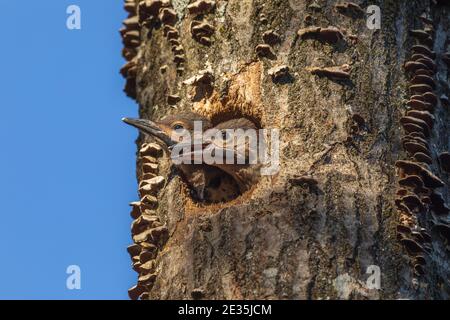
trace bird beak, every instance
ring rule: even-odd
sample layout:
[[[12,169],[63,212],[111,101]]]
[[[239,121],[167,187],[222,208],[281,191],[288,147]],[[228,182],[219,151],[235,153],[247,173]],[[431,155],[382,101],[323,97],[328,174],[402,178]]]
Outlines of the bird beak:
[[[149,120],[143,119],[137,119],[123,118],[122,121],[129,125],[130,125],[138,129],[142,132],[146,134],[150,135],[158,139],[164,143],[167,148],[169,148],[177,143],[170,138],[166,133],[162,131],[158,124]]]

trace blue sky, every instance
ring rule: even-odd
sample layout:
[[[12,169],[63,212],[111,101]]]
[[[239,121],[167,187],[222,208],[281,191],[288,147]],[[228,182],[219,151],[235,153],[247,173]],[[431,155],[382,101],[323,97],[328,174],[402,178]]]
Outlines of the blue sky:
[[[124,82],[119,73],[123,61],[120,53],[122,45],[118,31],[125,16],[121,1],[113,0],[33,0],[11,1],[1,0],[0,27],[2,34],[0,93],[0,216],[0,299],[127,299],[127,289],[135,284],[136,276],[132,270],[126,248],[131,242],[128,202],[136,200],[135,161],[135,141],[137,132],[121,123],[122,116],[137,116],[137,105],[122,92]],[[73,3],[81,8],[82,29],[69,31],[66,27],[66,8]],[[77,264],[81,269],[81,290],[67,290],[66,285],[66,267]]]

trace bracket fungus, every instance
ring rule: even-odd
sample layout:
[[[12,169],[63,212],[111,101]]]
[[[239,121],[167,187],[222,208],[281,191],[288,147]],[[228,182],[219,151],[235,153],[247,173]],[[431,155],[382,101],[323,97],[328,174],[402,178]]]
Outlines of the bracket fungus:
[[[422,111],[427,111],[431,113],[434,111],[434,108],[432,104],[423,100],[425,99],[421,96],[416,96],[416,98],[411,97],[411,100],[410,100],[405,104],[409,107],[415,110]]]
[[[168,39],[169,43],[172,47],[178,46],[182,45],[181,44],[179,40],[180,39]]]
[[[421,62],[413,61],[407,61],[404,66],[405,70],[412,73],[416,72],[417,70],[428,69],[428,66]]]
[[[139,202],[134,202],[130,203],[130,205],[132,208],[132,210],[130,214],[133,219],[137,219],[141,214],[140,205],[142,204]]]
[[[419,44],[415,45],[413,45],[411,49],[414,53],[422,54],[431,58],[435,60],[436,56],[435,52],[431,50],[428,46]]]
[[[436,64],[434,60],[429,57],[419,53],[416,53],[411,56],[412,61],[416,61],[416,62],[424,64],[426,67],[425,71],[426,70],[428,69],[430,74],[432,75],[436,69]]]
[[[430,92],[425,92],[422,96],[424,99],[424,101],[429,103],[433,105],[434,106],[436,105],[438,100],[436,95],[433,92],[429,91]]]
[[[275,59],[276,57],[275,53],[272,50],[271,46],[267,44],[258,44],[255,49],[256,53],[260,58],[263,57],[270,59]]]
[[[165,243],[167,239],[168,235],[168,228],[165,226],[161,226],[154,228],[150,229],[150,233],[154,244],[158,244]]]
[[[146,195],[156,195],[165,182],[165,178],[161,176],[157,176],[153,178],[144,182],[147,182],[139,188],[139,190],[141,197],[145,196]]]
[[[204,296],[204,290],[200,288],[195,288],[197,289],[192,290],[191,295],[192,299],[195,300],[199,300],[203,298]]]
[[[145,195],[141,200],[141,206],[140,204],[141,210],[141,211],[150,210],[155,210],[158,206],[158,201],[156,197],[149,195]]]
[[[416,153],[413,156],[416,161],[424,163],[431,165],[433,161],[432,162],[432,158],[428,155],[424,153],[420,152]]]
[[[430,36],[425,30],[421,29],[414,29],[409,31],[410,35],[422,41],[428,41],[428,39],[432,40]]]
[[[155,143],[144,143],[139,150],[140,156],[150,156],[159,157],[162,153],[162,147]]]
[[[149,273],[147,274],[146,274],[139,276],[138,281],[138,283],[145,286],[149,286],[149,285],[153,284],[156,279],[156,274]],[[141,267],[142,269],[142,266]]]
[[[138,285],[135,286],[128,290],[128,293],[131,300],[137,300],[139,299],[141,295],[145,293],[146,289],[144,286],[138,284]]]
[[[139,19],[136,13],[135,1],[125,1],[125,9],[130,13],[127,19],[123,20],[123,27],[120,32],[124,46],[122,50],[122,55],[128,62],[120,71],[126,80],[124,90],[127,96],[133,99],[136,99],[136,80],[137,68],[136,64],[133,60],[137,55],[137,49],[141,44],[140,28]]]
[[[168,25],[174,26],[177,22],[178,20],[176,12],[173,9],[169,8],[163,8],[161,11],[160,9],[159,18],[163,24]]]
[[[396,198],[395,200],[395,204],[397,208],[402,214],[401,215],[401,219],[402,217],[404,221],[400,222],[404,225],[410,225],[412,214],[408,207],[406,206],[402,203],[400,198]]]
[[[139,253],[139,262],[143,264],[155,259],[157,255],[158,251],[158,247],[156,245],[149,243],[146,247],[145,249],[141,249],[141,250]],[[137,245],[137,246],[141,247],[138,245]]]
[[[137,244],[141,243],[142,242],[146,242],[150,239],[151,233],[150,235],[150,230],[146,230],[139,233],[133,235],[133,241]]]
[[[157,165],[158,160],[153,156],[148,155],[140,157],[141,162],[144,164],[152,164]]]
[[[427,123],[427,125],[431,128],[433,128],[433,126],[435,118],[431,113],[427,111],[415,110],[411,110],[407,112],[407,116],[419,119]]]
[[[433,89],[435,89],[436,85],[436,84],[433,78],[429,76],[425,75],[418,75],[416,74],[411,81],[412,84],[424,84],[429,86]]]
[[[399,185],[405,187],[413,188],[414,190],[416,189],[420,189],[424,187],[423,181],[422,180],[419,176],[415,175],[409,175],[411,176],[406,176],[406,177],[399,180]]]
[[[271,77],[274,82],[278,82],[285,78],[287,78],[289,75],[289,67],[285,65],[280,65],[282,66],[277,66],[272,68],[268,70],[268,75],[271,76]]]
[[[156,271],[156,264],[155,260],[151,260],[144,263],[142,262],[140,262],[141,264],[139,268],[139,271],[146,274]],[[156,274],[153,274],[154,278],[153,280],[156,280]]]
[[[277,44],[281,42],[281,40],[280,35],[273,30],[268,30],[263,33],[263,41],[267,44],[272,46]]]
[[[322,27],[307,27],[309,28],[300,29],[297,33],[301,40],[312,39],[317,39],[321,41],[329,43],[334,44],[343,39],[344,35],[338,28],[334,27],[320,28]]]
[[[134,60],[131,60],[123,66],[120,70],[121,75],[129,82],[130,80],[134,82],[137,75],[138,68],[137,65]]]
[[[335,5],[336,10],[340,13],[346,15],[353,15],[357,17],[363,17],[365,13],[363,9],[358,4],[351,2],[342,2]]]
[[[413,140],[405,140],[405,141],[403,144],[403,145],[405,149],[408,153],[413,155],[417,153],[422,153],[428,155],[426,156],[430,156],[430,152],[426,146],[426,145],[423,144]]]
[[[415,256],[424,252],[424,248],[419,244],[415,241],[411,239],[410,239],[405,238],[400,241],[403,244],[407,251],[410,256]]]
[[[163,1],[161,0],[146,0],[140,2],[140,7],[147,15],[156,17],[159,13],[161,9],[162,8],[171,6],[170,5],[170,1],[168,0]]]
[[[168,95],[167,98],[167,103],[170,105],[176,105],[180,100],[181,102],[181,100],[180,96],[176,95]]]
[[[398,189],[396,193],[396,196],[400,197],[404,197],[405,196],[409,194],[407,193],[409,193],[407,189],[405,189],[401,188],[403,189]],[[396,202],[398,203],[402,203],[402,199],[400,198],[396,198]]]
[[[136,57],[137,55],[137,51],[133,48],[123,48],[122,51],[122,55],[126,61],[130,61]]]
[[[215,29],[212,25],[205,21],[202,22],[198,21],[193,21],[190,27],[191,33],[194,39],[198,42],[204,45],[210,45],[211,41],[210,37],[214,34],[215,30]]]
[[[132,77],[127,77],[124,89],[125,94],[132,99],[136,99],[137,94],[136,89],[136,79]]]
[[[419,175],[422,179],[424,183],[425,187],[432,188],[438,188],[444,186],[444,182],[436,176],[429,170],[418,164],[410,161],[400,160],[395,163],[396,167],[400,169],[400,177],[402,178],[406,175]]]
[[[188,5],[187,7],[189,14],[194,15],[205,14],[211,12],[215,7],[215,1],[209,0],[198,0]]]
[[[407,226],[400,224],[398,224],[396,228],[398,233],[400,233],[404,235],[410,235],[411,233],[411,228],[410,228]]]
[[[165,25],[163,30],[164,34],[165,37],[170,40],[173,39],[177,39],[179,38],[179,34],[178,30],[174,27],[169,25]]]
[[[185,58],[185,56],[183,55],[174,55],[173,61],[178,65],[180,65],[186,61]]]
[[[184,56],[185,54],[184,48],[180,45],[176,46],[174,46],[172,47],[172,51],[174,54],[175,55],[180,55]]]
[[[422,120],[413,117],[407,116],[405,116],[400,119],[400,123],[402,124],[404,128],[407,132],[419,130],[417,131],[422,132],[427,138],[430,134],[430,129],[426,122]]]
[[[150,176],[153,177],[158,171],[158,166],[157,164],[149,163],[144,163],[142,166],[143,178],[146,179]]]
[[[346,80],[350,79],[350,72],[349,74],[350,67],[347,65],[341,65],[343,66],[327,67],[308,67],[305,69],[311,73],[311,74],[316,75],[320,77],[327,77],[332,79],[341,80]]]
[[[136,13],[136,4],[134,0],[126,0],[124,4],[124,10],[128,12],[131,15],[135,15]]]
[[[425,137],[422,133],[419,135],[416,133],[411,133],[402,138],[402,143],[411,142],[419,144],[423,146],[425,148],[421,149],[416,149],[415,152],[422,150],[422,151],[430,149],[429,148],[428,143]]]
[[[212,85],[215,79],[213,73],[212,69],[208,68],[209,69],[202,70],[196,75],[184,81],[183,84],[196,86],[202,84],[208,85]]]
[[[425,75],[431,77],[433,77],[435,73],[431,70],[427,69],[418,69],[414,71],[414,74],[417,75]]]
[[[132,234],[138,234],[145,231],[145,230],[149,228],[162,226],[162,225],[159,221],[159,219],[157,215],[151,214],[147,213],[143,214],[138,218],[133,221],[131,228]]]
[[[134,244],[129,246],[128,245],[127,251],[132,258],[140,255],[142,250],[141,246],[137,245],[139,244]]]
[[[424,208],[424,207],[421,201],[417,195],[411,194],[409,195],[407,195],[401,198],[401,200],[408,208],[411,212],[423,212]]]
[[[430,86],[426,84],[414,84],[410,86],[409,89],[413,94],[424,94],[430,92],[432,92],[433,88]]]
[[[133,16],[128,18],[123,21],[123,24],[127,30],[139,30],[140,28],[139,24],[139,20],[137,16]]]
[[[425,13],[422,13],[419,17],[422,22],[426,24],[432,25],[433,23],[433,19],[432,21],[430,17],[427,13],[423,12]]]
[[[140,44],[140,31],[136,30],[132,30],[125,32],[123,38],[123,42],[126,47],[129,47],[134,48],[139,46]]]

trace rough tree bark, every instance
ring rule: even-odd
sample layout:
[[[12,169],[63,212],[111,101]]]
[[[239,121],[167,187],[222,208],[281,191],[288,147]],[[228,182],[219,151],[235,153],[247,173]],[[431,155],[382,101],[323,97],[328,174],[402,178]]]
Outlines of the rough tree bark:
[[[209,0],[129,1],[124,5],[130,14],[123,31],[127,64],[122,71],[127,80],[126,93],[138,102],[141,117],[156,120],[181,111],[193,110],[217,122],[240,116],[250,118],[264,128],[279,128],[281,132],[280,173],[263,178],[251,191],[228,203],[202,206],[192,200],[184,183],[170,165],[169,156],[154,149],[151,138],[142,136],[138,140],[138,174],[139,181],[151,177],[144,167],[146,162],[159,164],[147,170],[164,178],[164,183],[153,193],[156,197],[134,203],[133,217],[138,218],[147,208],[158,217],[158,233],[142,237],[129,250],[141,280],[129,293],[133,298],[152,299],[350,299],[408,298],[415,299],[450,298],[448,205],[450,200],[448,164],[450,141],[449,111],[448,34],[450,7],[445,1],[401,1],[385,0],[359,1],[357,6],[322,0]],[[436,100],[430,94],[422,104],[430,106],[434,119],[424,116],[431,130],[422,159],[401,141],[411,127],[404,117],[411,108],[411,96],[427,93],[426,83],[432,87]],[[370,4],[381,7],[381,30],[371,30],[366,25],[366,9]],[[365,286],[366,270],[372,264],[381,268],[381,289],[370,289]],[[418,177],[426,190],[418,195],[420,204],[414,204],[414,192],[398,182],[409,175]],[[424,79],[412,80],[419,67],[404,64],[423,55]],[[185,81],[201,73],[208,69],[208,80]],[[424,171],[402,164],[399,159],[419,163]],[[145,241],[155,243],[158,248],[153,251]],[[142,233],[141,221],[133,232]],[[401,198],[413,194],[409,201]]]

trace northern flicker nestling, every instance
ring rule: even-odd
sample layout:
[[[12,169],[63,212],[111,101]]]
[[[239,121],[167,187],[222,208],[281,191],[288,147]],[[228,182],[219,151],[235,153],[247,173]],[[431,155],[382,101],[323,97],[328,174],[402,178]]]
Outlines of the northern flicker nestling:
[[[247,190],[253,185],[258,177],[257,166],[245,164],[227,164],[223,160],[223,164],[219,163],[206,164],[203,162],[199,164],[189,164],[183,163],[174,165],[181,171],[182,177],[192,191],[193,198],[200,201],[208,203],[215,203],[229,201],[234,199]],[[221,123],[214,127],[209,120],[196,113],[188,112],[169,116],[160,121],[156,122],[144,119],[123,119],[124,122],[139,129],[143,133],[150,135],[159,140],[165,150],[170,152],[175,145],[186,143],[176,138],[176,131],[185,130],[194,135],[194,125],[195,121],[201,122],[203,131],[210,129],[216,129],[223,133],[223,140],[234,139],[234,137],[227,137],[228,130],[243,129],[243,130],[256,129],[256,127],[250,120],[243,118],[234,119]],[[190,152],[182,155],[185,157],[192,157],[192,160],[205,150],[212,147],[217,149],[224,148],[224,156],[227,150],[222,141],[217,141],[213,139],[207,139],[202,142],[200,150],[196,150],[189,148]],[[249,154],[248,146],[240,149],[244,153],[236,151],[235,157],[247,158]],[[236,150],[241,142],[237,139]],[[242,142],[248,144],[248,140]]]

